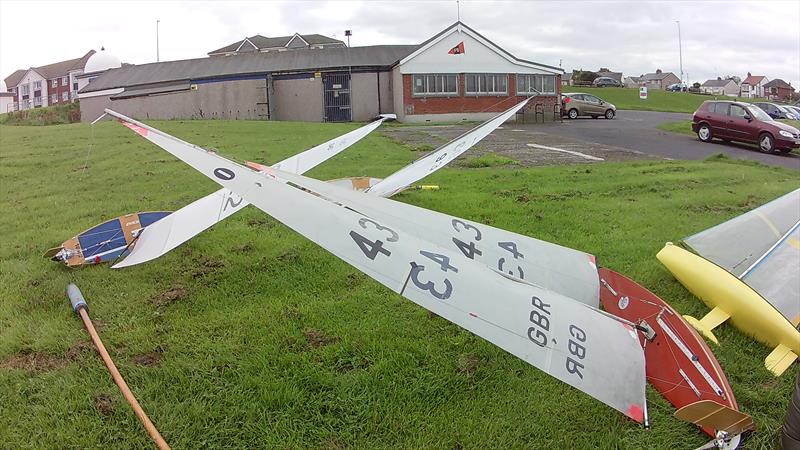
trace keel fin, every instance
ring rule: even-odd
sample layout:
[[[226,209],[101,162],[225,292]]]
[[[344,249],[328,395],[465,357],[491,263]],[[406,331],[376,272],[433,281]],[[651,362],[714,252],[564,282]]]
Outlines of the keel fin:
[[[798,357],[790,348],[780,343],[767,357],[765,360],[765,367],[776,376],[780,376]]]
[[[716,337],[713,333],[712,330],[730,318],[730,315],[724,311],[719,307],[715,307],[707,314],[703,318],[699,320],[691,316],[683,316],[689,324],[717,345],[720,345]]]
[[[677,410],[674,414],[676,418],[704,427],[710,428],[718,431],[722,431],[734,436],[755,428],[752,418],[750,416],[739,411],[710,400],[702,400],[685,406]]]

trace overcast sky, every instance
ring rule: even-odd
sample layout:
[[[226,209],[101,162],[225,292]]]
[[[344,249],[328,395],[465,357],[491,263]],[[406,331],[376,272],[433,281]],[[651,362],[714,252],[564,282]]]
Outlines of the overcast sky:
[[[683,48],[683,68],[691,83],[729,74],[744,78],[748,71],[800,85],[800,0],[692,2],[666,1],[650,2],[568,1],[460,1],[461,21],[518,57],[565,68],[596,70],[603,66],[633,76],[658,69],[680,73],[677,19],[681,24]],[[255,34],[267,36],[318,33],[345,40],[343,30],[353,29],[352,45],[418,44],[453,23],[457,17],[457,1],[321,1],[317,2],[211,1],[68,1],[49,2],[0,0],[0,78],[5,78],[15,70],[82,56],[87,50],[104,47],[125,62],[140,64],[156,60],[156,20],[160,20],[160,53],[161,61],[204,57],[207,52]]]

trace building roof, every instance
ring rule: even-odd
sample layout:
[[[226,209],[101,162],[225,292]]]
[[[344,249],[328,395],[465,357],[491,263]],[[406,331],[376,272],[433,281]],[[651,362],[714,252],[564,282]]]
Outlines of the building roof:
[[[750,75],[741,83],[743,84],[747,84],[752,86],[758,84],[764,80],[766,76],[758,76]]]
[[[257,35],[246,38],[208,53],[208,55],[224,54],[238,51],[248,40],[257,50],[266,49],[285,48],[294,37],[298,36],[304,40],[307,44],[312,45],[337,44],[344,46],[342,41],[318,34],[310,34],[304,35],[294,34],[296,35],[277,37],[268,37]]]
[[[735,81],[731,79],[717,80],[719,79],[710,79],[703,83],[701,86],[706,87],[724,87],[728,85],[728,84],[732,82],[735,84]]]
[[[600,70],[596,72],[595,73],[600,77],[606,77],[614,79],[617,81],[622,82],[623,78],[623,76],[622,72],[615,72],[607,70]]]
[[[96,51],[91,50],[81,57],[59,62],[37,67],[32,67],[26,70],[21,69],[16,71],[4,80],[8,88],[15,87],[21,80],[28,71],[33,70],[46,79],[51,79],[66,76],[69,72],[74,70],[83,69],[87,61]]]
[[[28,71],[24,69],[18,69],[9,76],[4,79],[7,89],[12,89],[10,88],[16,87],[19,82]]]
[[[773,80],[765,84],[764,85],[765,88],[769,88],[774,87],[778,88],[791,89],[793,90],[792,86],[783,80],[781,79],[773,79]]]
[[[316,50],[237,54],[225,58],[218,57],[194,59],[126,66],[104,72],[79,92],[85,93],[117,88],[172,82],[275,73],[300,72],[327,69],[389,68],[403,58],[417,49],[417,45],[381,45],[376,46],[333,48]]]
[[[640,79],[642,81],[662,80],[669,76],[670,75],[677,77],[674,73],[670,72],[662,72],[660,73],[648,73],[643,75]]]

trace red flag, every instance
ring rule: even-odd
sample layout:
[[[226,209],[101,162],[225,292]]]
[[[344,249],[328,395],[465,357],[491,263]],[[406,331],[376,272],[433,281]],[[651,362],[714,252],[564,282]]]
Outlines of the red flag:
[[[449,50],[448,54],[455,55],[466,53],[465,52],[464,42],[462,41],[457,45]]]

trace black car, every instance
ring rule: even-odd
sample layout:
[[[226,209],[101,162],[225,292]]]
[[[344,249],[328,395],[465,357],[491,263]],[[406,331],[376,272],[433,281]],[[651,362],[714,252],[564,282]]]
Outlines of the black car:
[[[757,106],[767,113],[771,117],[774,119],[795,119],[794,115],[788,112],[777,104],[765,102],[754,102],[753,104]]]
[[[608,77],[597,77],[593,82],[593,86],[598,87],[621,87],[621,83],[615,79]]]

